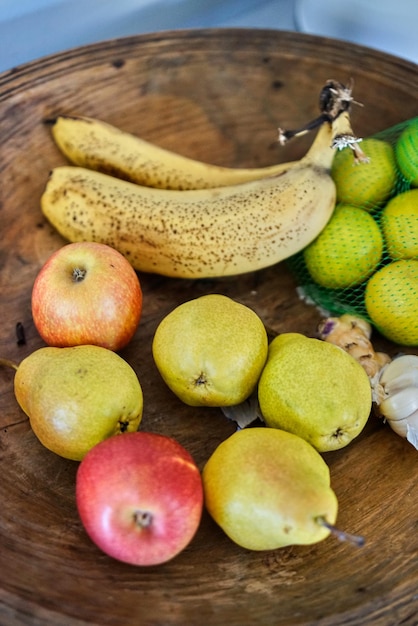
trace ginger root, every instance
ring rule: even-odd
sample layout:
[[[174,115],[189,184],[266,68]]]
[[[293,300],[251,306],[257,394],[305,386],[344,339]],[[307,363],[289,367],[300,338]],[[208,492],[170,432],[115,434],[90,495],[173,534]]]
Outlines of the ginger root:
[[[329,317],[324,319],[319,323],[317,331],[320,339],[335,344],[344,350],[356,359],[363,367],[371,380],[378,374],[384,365],[388,364],[391,360],[388,354],[375,351],[370,340],[372,329],[370,324],[365,320],[349,314],[345,314],[339,317]]]

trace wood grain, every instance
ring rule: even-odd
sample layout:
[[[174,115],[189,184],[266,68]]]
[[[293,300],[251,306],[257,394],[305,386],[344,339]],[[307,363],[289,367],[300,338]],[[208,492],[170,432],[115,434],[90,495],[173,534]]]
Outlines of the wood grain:
[[[136,568],[111,560],[92,545],[82,529],[75,509],[74,481],[77,464],[59,458],[40,446],[13,396],[13,370],[0,369],[0,624],[15,625],[79,626],[83,624],[152,626],[187,625],[361,626],[417,625],[418,619],[418,531],[417,452],[373,415],[360,437],[344,450],[325,455],[340,504],[339,526],[366,537],[366,546],[360,550],[331,538],[312,547],[292,547],[268,553],[252,553],[235,546],[205,514],[194,542],[177,558],[161,567]],[[40,215],[39,199],[51,168],[65,162],[52,141],[47,121],[60,113],[87,115],[100,118],[161,145],[210,162],[236,166],[256,166],[301,157],[311,138],[298,140],[281,149],[277,144],[277,126],[297,127],[317,114],[319,91],[326,79],[355,80],[355,97],[365,105],[353,109],[353,124],[358,135],[368,135],[418,115],[416,65],[368,49],[323,38],[276,31],[225,30],[166,32],[106,42],[51,56],[0,75],[1,180],[0,229],[0,355],[18,361],[42,345],[31,320],[30,295],[34,278],[49,254],[64,243]],[[144,297],[143,318],[133,341],[121,354],[134,366],[143,387],[145,402],[143,429],[175,436],[193,455],[201,468],[215,446],[235,430],[218,409],[187,408],[164,387],[151,358],[151,340],[158,322],[178,303],[209,292],[223,293],[253,308],[274,332],[293,331],[314,335],[320,316],[316,309],[301,302],[295,293],[295,283],[284,263],[266,270],[239,278],[193,282],[141,275]],[[402,349],[375,335],[376,346],[394,355]],[[24,324],[26,345],[16,345],[16,323]]]

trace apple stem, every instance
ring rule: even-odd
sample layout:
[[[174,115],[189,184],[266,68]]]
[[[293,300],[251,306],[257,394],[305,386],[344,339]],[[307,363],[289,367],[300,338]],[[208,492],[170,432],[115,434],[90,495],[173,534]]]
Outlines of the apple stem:
[[[4,367],[8,367],[16,370],[17,372],[18,368],[18,364],[8,359],[2,358],[0,356],[0,366]]]
[[[354,535],[338,529],[333,525],[328,522],[324,516],[318,516],[315,520],[318,524],[326,528],[335,536],[341,541],[347,541],[361,548],[365,543],[364,537],[358,535]]]
[[[153,520],[152,514],[147,511],[143,511],[139,510],[134,513],[134,519],[136,524],[141,528],[145,528],[149,527],[152,523],[152,518]]]

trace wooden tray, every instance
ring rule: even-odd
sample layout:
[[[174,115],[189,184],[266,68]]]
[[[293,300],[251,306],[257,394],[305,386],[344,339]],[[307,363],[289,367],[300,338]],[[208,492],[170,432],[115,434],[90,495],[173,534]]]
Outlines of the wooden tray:
[[[40,446],[13,397],[13,370],[1,369],[0,374],[0,501],[0,623],[63,626],[95,624],[102,626],[245,625],[416,625],[418,618],[418,503],[416,450],[373,416],[357,441],[339,452],[325,454],[340,503],[339,526],[366,537],[366,547],[359,549],[331,538],[312,547],[293,547],[265,553],[248,552],[233,544],[205,513],[195,540],[181,555],[163,566],[140,569],[114,561],[101,554],[85,535],[75,510],[74,481],[77,464],[59,458]],[[368,135],[417,115],[417,68],[414,64],[361,47],[312,36],[265,30],[198,30],[161,33],[110,41],[51,56],[0,75],[1,180],[0,231],[0,355],[17,361],[43,345],[31,322],[30,297],[33,280],[49,254],[64,243],[42,217],[38,202],[51,167],[65,162],[53,144],[46,120],[60,113],[94,115],[159,144],[216,164],[255,166],[301,157],[312,137],[296,140],[283,149],[277,145],[277,126],[297,127],[318,114],[318,94],[325,80],[355,81],[354,97],[365,104],[353,109],[353,125],[360,136]],[[145,413],[141,428],[174,436],[190,450],[201,468],[213,449],[235,429],[217,409],[196,409],[184,406],[162,383],[151,358],[151,340],[158,322],[178,303],[209,292],[224,293],[250,306],[277,332],[292,331],[313,335],[320,317],[316,309],[299,301],[285,263],[241,278],[193,282],[143,275],[144,315],[133,342],[122,354],[136,369],[144,390]],[[402,349],[375,336],[376,345],[394,355]],[[26,345],[17,345],[15,328],[18,321],[24,325]]]

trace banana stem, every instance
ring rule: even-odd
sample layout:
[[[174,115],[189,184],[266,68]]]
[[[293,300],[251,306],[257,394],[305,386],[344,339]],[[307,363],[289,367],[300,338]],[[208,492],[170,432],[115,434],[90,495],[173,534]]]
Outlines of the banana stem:
[[[0,357],[0,366],[3,367],[8,367],[13,369],[17,371],[18,369],[18,364],[8,359]]]
[[[352,84],[348,87],[334,80],[328,80],[322,90],[319,98],[321,114],[316,118],[312,120],[299,129],[286,130],[281,128],[278,129],[278,140],[281,145],[285,145],[288,140],[294,137],[300,137],[317,128],[326,122],[330,123],[334,123],[341,114],[345,113],[346,123],[346,130],[333,137],[332,147],[342,149],[349,146],[353,150],[356,162],[366,162],[368,159],[358,145],[361,140],[355,137],[349,122],[349,111],[351,103],[361,104],[353,100],[351,95],[352,91]]]

